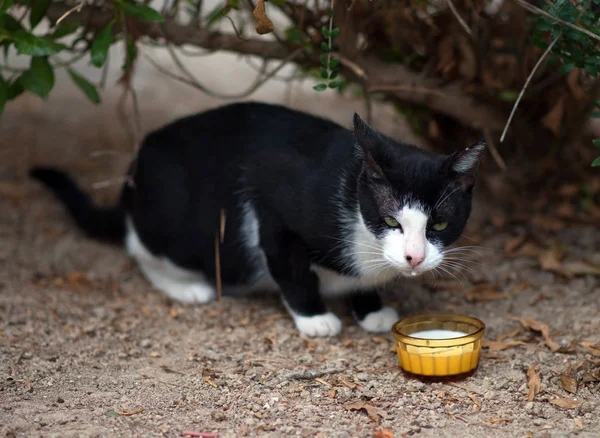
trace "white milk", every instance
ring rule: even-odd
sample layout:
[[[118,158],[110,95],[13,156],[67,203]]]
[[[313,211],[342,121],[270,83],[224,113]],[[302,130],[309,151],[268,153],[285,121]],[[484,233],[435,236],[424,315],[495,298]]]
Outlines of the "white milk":
[[[462,337],[467,335],[467,333],[457,331],[447,330],[427,330],[418,332],[407,335],[414,338],[433,339],[446,339]]]

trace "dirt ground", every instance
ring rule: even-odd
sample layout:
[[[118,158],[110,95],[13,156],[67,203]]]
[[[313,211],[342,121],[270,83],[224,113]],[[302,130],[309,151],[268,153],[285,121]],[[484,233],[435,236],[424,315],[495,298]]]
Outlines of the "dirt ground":
[[[120,248],[89,241],[82,236],[52,196],[24,176],[31,164],[53,164],[68,168],[88,191],[97,181],[109,186],[92,192],[100,202],[110,202],[116,194],[116,180],[129,161],[130,150],[115,107],[120,91],[115,88],[104,93],[105,106],[91,107],[68,84],[60,86],[47,103],[27,96],[8,106],[0,124],[0,435],[10,437],[79,437],[180,436],[183,431],[212,432],[223,436],[419,437],[600,436],[600,253],[599,220],[577,220],[579,188],[567,184],[560,189],[562,216],[532,216],[524,205],[522,218],[509,217],[490,195],[491,184],[481,184],[473,216],[462,244],[479,247],[465,270],[454,279],[429,276],[392,285],[384,295],[404,316],[425,312],[458,312],[477,316],[487,324],[486,347],[477,372],[461,381],[429,382],[409,377],[400,372],[390,333],[374,336],[359,330],[340,303],[331,303],[346,325],[341,335],[331,339],[308,339],[299,335],[276,296],[224,298],[222,302],[201,306],[174,304],[152,289]],[[166,84],[146,69],[138,76],[144,132],[179,115],[218,103],[179,85]],[[284,85],[275,85],[256,94],[255,99],[280,102],[328,116],[347,124],[353,111],[363,108],[359,100],[317,95],[301,86],[290,101]],[[377,105],[375,125],[397,137],[413,139],[401,120],[387,107]],[[226,61],[239,68],[242,62],[232,57]],[[356,410],[359,401],[368,409]]]

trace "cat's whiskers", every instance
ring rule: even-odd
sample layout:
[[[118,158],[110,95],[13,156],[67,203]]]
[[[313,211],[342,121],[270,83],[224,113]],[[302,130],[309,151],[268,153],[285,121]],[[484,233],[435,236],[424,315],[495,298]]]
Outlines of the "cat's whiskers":
[[[464,286],[460,279],[450,271],[445,268],[444,266],[440,265],[435,269],[439,269],[448,274],[458,281],[460,283],[461,287]]]

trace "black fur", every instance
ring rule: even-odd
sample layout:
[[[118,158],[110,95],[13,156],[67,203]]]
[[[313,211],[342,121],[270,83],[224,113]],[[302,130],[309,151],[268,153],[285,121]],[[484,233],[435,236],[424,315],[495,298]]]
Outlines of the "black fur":
[[[465,174],[454,169],[463,155],[441,156],[397,142],[374,131],[356,115],[353,132],[329,121],[279,106],[256,103],[238,103],[182,118],[146,136],[134,165],[133,187],[124,186],[121,203],[113,209],[99,209],[63,174],[49,169],[35,169],[31,175],[52,188],[84,231],[96,238],[123,237],[125,212],[131,219],[142,242],[153,254],[163,256],[182,268],[202,272],[214,282],[214,242],[220,223],[220,210],[226,210],[226,228],[224,241],[220,249],[221,273],[224,284],[234,285],[254,283],[262,274],[263,257],[248,248],[241,228],[244,217],[243,204],[250,200],[260,224],[260,248],[267,260],[269,272],[281,288],[284,299],[294,312],[304,315],[322,314],[327,311],[319,293],[318,279],[311,267],[316,264],[350,276],[354,275],[346,248],[341,242],[348,238],[348,225],[360,211],[368,228],[377,236],[387,229],[382,218],[404,203],[419,203],[431,211],[435,221],[449,221],[448,228],[442,232],[428,231],[430,239],[446,246],[459,238],[470,213],[471,193],[477,170],[475,166]],[[382,306],[375,291],[358,291],[352,302],[359,319]],[[433,208],[448,187],[454,191],[443,205]]]

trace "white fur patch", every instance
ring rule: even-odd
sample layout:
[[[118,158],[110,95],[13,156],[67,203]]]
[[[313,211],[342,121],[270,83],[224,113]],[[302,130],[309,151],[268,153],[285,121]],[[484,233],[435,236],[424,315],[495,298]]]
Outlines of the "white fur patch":
[[[426,239],[426,229],[428,217],[420,206],[406,205],[394,217],[402,225],[403,232],[398,229],[390,229],[380,240],[367,229],[361,216],[357,219],[354,233],[352,250],[354,254],[355,268],[362,278],[362,283],[383,283],[399,275],[409,276],[413,273],[418,275],[438,266],[442,262],[441,250]],[[407,255],[424,259],[421,263],[413,269],[406,257]]]
[[[290,312],[294,320],[297,329],[303,334],[310,337],[329,337],[338,335],[341,332],[342,326],[341,320],[337,316],[330,312],[320,315],[310,317],[297,315],[292,312]]]
[[[359,321],[359,325],[365,330],[371,332],[386,332],[391,330],[393,324],[399,320],[400,318],[396,310],[390,307],[384,307],[377,311],[367,314],[363,320]]]
[[[145,247],[139,238],[130,218],[126,219],[127,230],[125,244],[128,252],[138,263],[143,274],[154,287],[164,292],[174,300],[187,303],[205,303],[213,300],[216,294],[213,286],[207,282],[205,278],[202,274],[180,268],[167,259],[155,256]]]

